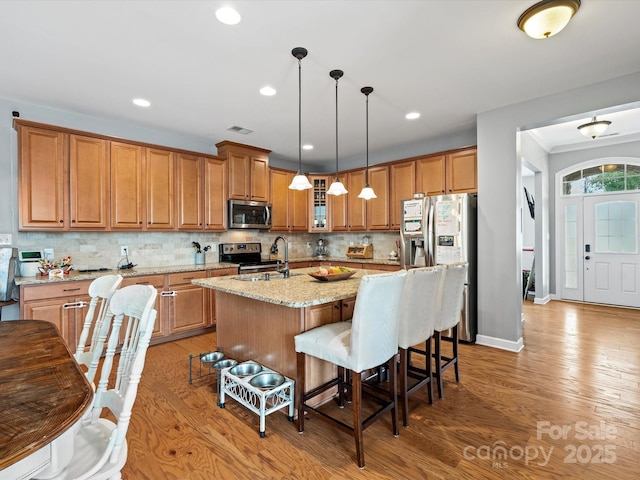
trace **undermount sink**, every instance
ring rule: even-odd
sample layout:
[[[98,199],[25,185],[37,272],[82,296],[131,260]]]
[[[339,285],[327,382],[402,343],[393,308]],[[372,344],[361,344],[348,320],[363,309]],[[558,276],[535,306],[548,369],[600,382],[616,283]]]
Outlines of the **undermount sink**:
[[[260,281],[268,281],[278,279],[282,279],[286,278],[283,273],[273,272],[264,272],[266,273],[253,274],[249,274],[239,275],[231,277],[234,280],[253,282]],[[290,273],[289,277],[292,277],[300,275],[299,273]]]

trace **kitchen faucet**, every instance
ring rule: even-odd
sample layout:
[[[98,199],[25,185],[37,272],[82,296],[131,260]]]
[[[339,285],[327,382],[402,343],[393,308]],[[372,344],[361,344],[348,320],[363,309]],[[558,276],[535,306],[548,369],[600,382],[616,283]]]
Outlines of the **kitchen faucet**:
[[[284,278],[289,278],[290,272],[288,261],[288,242],[285,237],[281,236],[277,236],[273,243],[271,247],[271,253],[277,253],[278,249],[277,244],[278,240],[282,240],[284,242],[285,252],[285,264],[283,269],[278,268],[277,271],[278,273],[282,273]]]

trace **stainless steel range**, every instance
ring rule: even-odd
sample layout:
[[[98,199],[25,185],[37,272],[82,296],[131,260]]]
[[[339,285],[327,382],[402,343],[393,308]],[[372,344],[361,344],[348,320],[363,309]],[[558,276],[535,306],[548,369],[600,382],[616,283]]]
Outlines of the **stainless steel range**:
[[[271,272],[278,271],[281,263],[279,260],[262,260],[262,248],[260,243],[256,242],[248,243],[227,243],[219,244],[219,262],[235,263],[238,264],[238,274],[250,273]]]

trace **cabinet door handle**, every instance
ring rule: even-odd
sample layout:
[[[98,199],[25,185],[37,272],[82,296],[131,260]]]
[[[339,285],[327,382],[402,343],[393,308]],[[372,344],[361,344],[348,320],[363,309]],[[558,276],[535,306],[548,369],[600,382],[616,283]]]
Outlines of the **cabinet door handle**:
[[[191,280],[195,278],[196,277],[193,276],[189,277],[183,277],[183,280]]]
[[[85,306],[85,303],[81,301],[78,302],[66,303],[62,305],[62,308],[65,309],[70,309],[81,308]]]
[[[136,282],[137,285],[148,285],[149,283],[149,281],[142,281],[140,282]]]
[[[165,292],[161,292],[160,296],[161,295],[163,297],[173,297],[177,296],[177,292],[175,291],[167,291]]]
[[[68,292],[74,291],[78,291],[80,290],[79,286],[78,288],[73,288],[63,289],[63,291]]]

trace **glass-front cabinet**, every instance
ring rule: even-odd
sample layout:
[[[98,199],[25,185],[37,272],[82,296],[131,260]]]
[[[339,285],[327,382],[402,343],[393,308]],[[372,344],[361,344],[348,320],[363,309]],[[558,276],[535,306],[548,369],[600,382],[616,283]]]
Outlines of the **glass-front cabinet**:
[[[325,232],[330,231],[328,205],[328,197],[326,193],[329,183],[329,176],[310,176],[310,181],[313,187],[309,190],[310,194],[309,205],[310,210],[309,215],[309,232]]]

